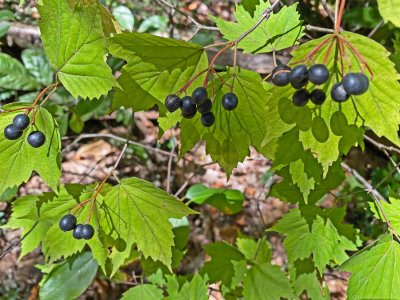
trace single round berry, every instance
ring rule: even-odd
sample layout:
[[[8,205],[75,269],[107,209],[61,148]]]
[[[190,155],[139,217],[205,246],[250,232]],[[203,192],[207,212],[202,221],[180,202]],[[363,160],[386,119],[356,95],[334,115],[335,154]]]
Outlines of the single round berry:
[[[91,239],[94,235],[94,231],[93,227],[89,224],[86,224],[82,226],[81,235],[82,238],[86,240],[87,240]]]
[[[13,125],[19,129],[20,130],[25,130],[29,125],[30,120],[28,116],[24,114],[20,114],[16,116],[15,116],[13,120]]]
[[[339,102],[345,102],[350,96],[345,90],[342,84],[343,83],[336,83],[332,88],[331,92],[331,96],[334,101]]]
[[[222,99],[222,104],[223,108],[229,111],[230,111],[236,108],[238,104],[238,100],[237,96],[233,93],[228,93],[224,95]]]
[[[292,87],[296,89],[300,89],[304,87],[308,82],[308,79],[306,78],[301,81],[299,82],[291,82]]]
[[[321,64],[316,64],[312,66],[311,66],[308,71],[308,78],[310,82],[317,85],[324,84],[329,78],[329,71],[325,65]]]
[[[45,142],[45,136],[42,132],[38,131],[32,131],[29,135],[27,139],[28,142],[32,147],[37,148],[41,147]]]
[[[285,86],[289,84],[290,80],[291,72],[291,68],[286,65],[280,65],[276,67],[275,67],[272,72],[272,83],[276,85],[277,86]]]
[[[343,78],[342,83],[344,89],[348,94],[353,95],[360,95],[364,93],[368,90],[369,84],[369,80],[367,76],[365,74],[361,73],[349,73]]]
[[[324,91],[320,89],[314,89],[310,94],[310,99],[313,103],[317,105],[321,105],[325,102],[326,98],[326,95]]]
[[[202,114],[204,114],[210,112],[212,108],[212,101],[208,98],[204,103],[197,106],[197,111]]]
[[[70,231],[74,229],[75,229],[77,220],[75,216],[71,214],[66,214],[68,215],[63,216],[60,221],[59,224],[60,229],[63,231]]]
[[[73,236],[74,238],[80,240],[78,239],[82,239],[82,230],[84,225],[80,224],[78,224],[73,231]]]
[[[182,101],[179,97],[173,94],[172,94],[168,96],[167,97],[165,101],[165,105],[167,109],[169,112],[173,112],[180,108]]]
[[[304,65],[299,65],[292,69],[290,78],[290,82],[293,83],[297,83],[302,82],[306,79],[308,79],[308,74],[307,67]]]
[[[201,122],[203,126],[208,127],[212,126],[214,124],[215,118],[214,114],[212,112],[208,112],[208,113],[202,115],[201,118]]]
[[[299,107],[305,106],[309,100],[310,99],[310,95],[308,91],[305,89],[300,89],[295,92],[292,97],[293,104]]]
[[[15,140],[21,137],[23,132],[17,128],[17,127],[12,124],[6,126],[4,130],[4,135],[6,139],[11,140]]]
[[[196,115],[197,111],[192,112],[194,113],[188,114],[182,113],[182,116],[187,119],[191,119]]]
[[[204,87],[197,87],[192,94],[192,103],[196,104],[197,105],[201,104],[205,102],[208,96],[207,91]]]
[[[190,115],[196,112],[196,106],[197,105],[193,104],[191,97],[187,96],[186,96],[182,98],[182,101],[181,110],[183,114]]]

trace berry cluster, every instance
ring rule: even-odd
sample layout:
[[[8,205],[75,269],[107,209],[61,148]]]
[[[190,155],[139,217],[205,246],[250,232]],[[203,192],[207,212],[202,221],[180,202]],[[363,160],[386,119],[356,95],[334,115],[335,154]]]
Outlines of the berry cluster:
[[[272,72],[272,82],[278,86],[285,86],[290,83],[297,91],[293,94],[292,98],[293,104],[300,107],[305,106],[310,99],[315,105],[322,105],[326,99],[326,94],[322,89],[316,88],[310,92],[304,87],[310,82],[315,85],[319,86],[327,82],[330,76],[329,71],[324,64],[316,64],[308,68],[304,65],[299,65],[292,69],[286,65],[281,65],[275,68]],[[369,81],[366,75],[362,73],[350,73],[343,77],[342,82],[337,83],[332,87],[331,94],[332,99],[337,102],[344,102],[352,95],[360,95],[366,92],[369,86]]]
[[[30,121],[29,117],[25,114],[19,114],[13,118],[13,123],[5,127],[4,131],[4,135],[6,139],[11,140],[15,140],[21,137],[24,131],[29,125]],[[42,132],[38,131],[32,131],[28,136],[27,140],[30,145],[35,148],[42,146],[45,142],[45,136]]]
[[[59,226],[62,231],[69,231],[73,230],[73,237],[78,240],[84,238],[82,239],[88,240],[92,238],[94,234],[94,230],[92,226],[89,224],[80,224],[76,225],[77,221],[75,216],[71,214],[66,214],[68,215],[63,216],[59,222]]]
[[[187,96],[181,98],[174,94],[168,95],[165,101],[165,105],[168,111],[173,112],[180,108],[184,118],[192,119],[198,111],[201,115],[201,122],[203,126],[208,127],[212,126],[214,124],[215,118],[214,114],[211,112],[212,106],[212,102],[208,96],[207,90],[203,87],[199,87],[194,90],[191,97]],[[232,93],[228,93],[223,96],[222,101],[222,105],[226,110],[230,111],[236,108],[238,104],[238,99],[236,95]]]

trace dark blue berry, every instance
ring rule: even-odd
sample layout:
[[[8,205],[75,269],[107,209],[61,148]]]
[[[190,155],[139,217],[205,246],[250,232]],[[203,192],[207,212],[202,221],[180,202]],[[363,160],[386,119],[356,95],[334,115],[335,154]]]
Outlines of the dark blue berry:
[[[321,105],[325,102],[326,98],[326,95],[324,91],[320,89],[314,89],[310,94],[310,99],[313,103],[317,105]]]
[[[86,224],[82,226],[81,235],[82,238],[86,240],[87,240],[91,239],[94,235],[94,231],[93,227],[89,224]]]
[[[24,114],[20,114],[16,116],[15,116],[13,120],[13,125],[19,129],[20,130],[25,130],[29,125],[30,120],[28,116]]]
[[[6,126],[4,130],[4,135],[6,139],[11,140],[15,140],[21,137],[23,132],[17,128],[17,127],[12,124]]]
[[[59,224],[60,229],[63,231],[70,231],[74,229],[75,229],[77,220],[75,216],[70,214],[66,214],[68,215],[63,216],[60,221]]]
[[[207,91],[204,87],[197,87],[192,94],[192,104],[193,102],[196,106],[197,105],[201,104],[205,102],[208,96]]]
[[[82,238],[82,230],[84,225],[80,224],[78,224],[73,231],[73,236],[74,238],[79,240],[80,239]]]
[[[180,108],[182,101],[179,97],[173,94],[172,94],[168,96],[167,97],[165,101],[165,105],[167,109],[169,112],[173,112]]]
[[[329,71],[325,65],[321,64],[316,64],[312,66],[311,66],[308,71],[308,77],[309,81],[313,83],[313,84],[320,85],[325,83],[329,78]]]
[[[309,92],[305,89],[302,89],[298,90],[293,94],[292,99],[293,104],[299,107],[305,106],[308,102],[310,98],[310,96]]]
[[[353,95],[360,95],[364,93],[368,90],[369,84],[369,80],[367,76],[365,74],[361,73],[349,73],[343,78],[342,83],[344,89],[348,94]]]
[[[182,113],[186,115],[190,115],[196,112],[196,106],[197,105],[193,104],[191,97],[187,96],[186,96],[182,98],[182,102],[181,109]]]
[[[45,142],[45,136],[42,132],[38,131],[32,131],[29,135],[27,139],[28,142],[32,147],[37,148],[42,146]]]
[[[212,108],[212,101],[208,98],[204,103],[197,106],[197,111],[202,114],[204,114],[210,112]]]
[[[302,82],[306,79],[308,80],[308,74],[307,67],[304,65],[299,65],[292,69],[291,74],[290,81],[292,84]]]
[[[291,72],[291,68],[286,65],[281,65],[276,67],[275,67],[272,72],[272,83],[277,86],[285,86],[289,84],[290,80]]]
[[[230,111],[236,108],[238,104],[238,100],[237,96],[233,93],[228,93],[224,95],[222,99],[222,105],[226,110]]]
[[[339,102],[345,102],[350,96],[345,90],[342,84],[340,83],[336,83],[332,88],[331,92],[331,96],[334,101]]]
[[[297,82],[291,82],[292,87],[296,89],[300,89],[304,87],[308,82],[308,79],[306,78],[301,81]]]
[[[204,125],[202,126],[208,127],[212,126],[214,124],[215,118],[214,114],[212,112],[208,112],[208,113],[202,115],[201,118],[201,123]]]

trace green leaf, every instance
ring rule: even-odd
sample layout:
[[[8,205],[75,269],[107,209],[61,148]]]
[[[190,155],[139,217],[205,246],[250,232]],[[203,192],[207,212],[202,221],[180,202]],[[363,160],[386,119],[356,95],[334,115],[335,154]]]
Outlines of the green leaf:
[[[314,178],[308,178],[307,174],[305,172],[305,167],[303,161],[300,159],[296,161],[291,163],[290,164],[290,174],[292,175],[293,183],[297,185],[302,193],[303,194],[305,203],[307,203],[309,194],[310,194],[310,191],[314,189],[314,185],[315,181]]]
[[[33,48],[29,49],[26,49],[22,51],[21,57],[25,67],[29,72],[35,79],[35,80],[43,85],[47,86],[53,83],[54,79],[54,73],[49,62],[47,57],[45,53],[42,49],[38,48]]]
[[[196,204],[208,204],[221,210],[226,214],[235,214],[239,212],[242,208],[243,202],[245,199],[244,195],[239,190],[235,190],[214,188],[201,188],[203,190],[200,192],[196,192],[196,190],[200,190],[201,185],[194,185],[195,189],[189,190],[186,197]]]
[[[378,5],[379,11],[385,22],[392,22],[396,27],[400,27],[400,21],[399,17],[400,13],[400,0],[378,0]]]
[[[143,110],[147,110],[157,104],[162,115],[166,112],[164,102],[167,95],[178,91],[195,75],[208,67],[208,60],[203,48],[197,45],[188,43],[181,41],[151,35],[132,32],[117,35],[109,39],[109,48],[112,55],[118,57],[125,59],[127,63],[122,70],[122,75],[117,79],[121,87],[116,92],[112,107],[114,109],[120,106],[131,107],[136,111]],[[188,90],[190,94],[196,87],[201,85],[202,79],[196,79]]]
[[[4,53],[0,53],[0,87],[3,88],[13,90],[26,90],[26,91],[38,89],[40,85],[32,75],[28,71],[19,61]]]
[[[145,19],[140,25],[137,31],[137,32],[141,33],[155,31],[165,31],[167,28],[169,20],[168,18],[164,16],[155,15]]]
[[[192,281],[185,281],[178,293],[175,289],[173,293],[171,288],[167,290],[169,296],[164,299],[175,300],[205,300],[209,299],[208,293],[208,287],[207,283],[208,279],[207,276],[202,277],[198,274],[193,276]]]
[[[14,15],[12,11],[6,9],[2,9],[1,11],[0,9],[0,21],[14,21],[15,19]]]
[[[121,299],[122,300],[128,300],[132,299],[143,300],[147,300],[162,299],[163,297],[163,291],[155,286],[156,285],[146,284],[142,284],[129,289],[129,290],[124,293]]]
[[[0,202],[9,202],[14,198],[18,191],[18,187],[16,186],[8,188],[7,188],[4,192],[0,194]]]
[[[297,40],[302,37],[304,28],[296,10],[297,4],[289,6],[285,6],[276,14],[272,13],[269,19],[265,21],[238,44],[239,48],[243,49],[245,53],[260,53],[281,50],[297,44]],[[245,7],[238,4],[236,6],[236,11],[234,14],[237,23],[225,21],[216,17],[211,17],[216,23],[225,39],[230,41],[234,41],[255,25],[263,13],[270,5],[269,1],[265,2],[261,1],[254,12],[254,18],[252,13],[247,11]]]
[[[120,5],[113,10],[113,14],[114,16],[121,26],[122,30],[132,31],[134,26],[134,21],[135,23],[134,17],[132,13],[128,7],[121,5]]]
[[[342,20],[354,27],[359,26],[365,28],[373,28],[378,25],[381,20],[378,9],[372,6],[360,6],[346,9]]]
[[[200,271],[200,274],[207,274],[210,282],[215,283],[221,281],[225,286],[230,287],[234,273],[234,269],[232,261],[239,261],[244,259],[245,257],[240,251],[231,245],[225,242],[217,242],[212,244],[206,245],[203,246],[208,254],[212,259],[204,264]]]
[[[105,56],[107,52],[105,37],[103,30],[99,7],[97,3],[89,6],[77,6],[73,11],[69,6],[66,0],[43,0],[43,6],[36,6],[42,19],[39,23],[43,45],[49,59],[52,64],[57,70],[57,77],[71,94],[75,99],[79,96],[86,98],[98,98],[102,95],[106,94],[116,83],[110,68],[105,61]]]
[[[400,298],[400,290],[397,288],[400,283],[400,263],[397,261],[400,256],[400,246],[398,242],[394,241],[390,235],[386,234],[372,244],[355,254],[338,268],[341,271],[353,272],[348,283],[347,295],[348,299],[395,299]]]
[[[106,234],[111,235],[116,238],[120,236],[123,237],[126,244],[126,249],[122,251],[113,254],[113,260],[114,264],[112,274],[118,270],[118,266],[128,257],[134,242],[146,258],[151,257],[154,261],[158,260],[164,264],[171,270],[172,256],[171,248],[174,244],[173,240],[172,225],[168,220],[170,218],[181,218],[195,212],[182,203],[150,183],[136,178],[122,179],[121,184],[116,186],[105,196],[104,203],[107,211],[114,212],[107,216],[112,220],[101,220],[102,228]]]
[[[347,154],[351,147],[358,144],[363,145],[363,127],[369,127],[379,136],[384,136],[397,145],[400,144],[397,134],[398,126],[400,122],[400,101],[396,95],[400,92],[399,76],[396,72],[394,65],[388,58],[389,53],[383,46],[366,37],[352,33],[345,32],[341,35],[350,42],[364,58],[374,74],[373,80],[370,81],[369,90],[361,96],[353,96],[347,101],[340,104],[331,100],[329,92],[334,84],[341,80],[341,71],[340,60],[335,61],[336,41],[332,52],[327,61],[326,65],[330,71],[331,76],[327,83],[323,86],[323,90],[327,92],[327,100],[321,107],[320,115],[311,117],[315,119],[321,117],[325,122],[323,132],[316,130],[301,128],[294,117],[297,110],[289,99],[295,90],[291,87],[275,87],[272,98],[268,103],[269,116],[266,126],[268,130],[264,140],[264,144],[272,141],[294,126],[300,128],[300,140],[303,144],[305,149],[310,149],[315,155],[323,167],[325,176],[332,163],[338,159],[341,154]],[[328,36],[303,44],[293,52],[293,61],[301,60]],[[342,111],[346,119],[346,123],[342,120],[339,126],[345,127],[338,131],[336,127],[330,128],[327,135],[325,125],[332,127],[332,119],[337,111]],[[349,47],[345,46],[348,57],[352,65],[352,72],[360,72],[362,65],[354,54],[350,52]],[[329,48],[329,43],[326,43],[314,57],[315,63],[322,63]],[[344,74],[349,73],[349,68],[345,62]],[[316,105],[309,103],[307,107],[312,108]],[[274,130],[273,136],[269,133]]]
[[[271,248],[270,244],[266,241],[265,236],[257,241],[249,237],[241,237],[236,240],[237,248],[242,252],[246,259],[255,261],[260,264],[265,262],[269,262],[272,257]]]
[[[122,31],[121,27],[118,22],[115,18],[108,10],[105,6],[100,4],[99,6],[100,8],[100,13],[102,21],[103,31],[105,35],[108,39],[112,34],[120,34]]]
[[[38,148],[34,148],[29,145],[26,140],[28,135],[36,129],[32,124],[25,130],[21,138],[12,141],[5,139],[3,130],[0,134],[0,160],[3,164],[0,164],[0,194],[9,187],[19,186],[20,184],[29,180],[33,171],[38,172],[42,179],[54,190],[56,190],[61,173],[61,158],[60,151],[61,145],[60,136],[57,123],[49,112],[45,108],[36,109],[35,125],[37,129],[44,133],[46,138],[45,144]],[[4,113],[0,114],[0,127],[3,128],[12,123],[13,118],[23,111],[13,111],[15,112]],[[1,107],[6,111],[30,106],[32,104],[20,103],[15,103]],[[32,112],[29,115],[31,121],[33,117]]]
[[[10,27],[10,24],[4,24],[0,23],[0,37],[3,37],[8,31]]]
[[[259,5],[260,1],[261,0],[243,0],[241,3],[241,4],[247,12],[249,12],[252,17],[254,17],[254,12],[256,11],[256,7]]]
[[[51,225],[51,223],[46,222],[42,222],[35,225],[35,221],[24,218],[27,212],[31,210],[34,206],[37,200],[37,196],[25,196],[19,198],[12,203],[12,212],[11,217],[7,223],[1,227],[14,229],[23,228],[22,237],[29,231],[33,228],[29,235],[26,236],[21,242],[21,247],[22,249],[19,258],[20,259],[38,247],[41,242],[44,238],[47,232]]]
[[[55,267],[47,277],[46,281],[41,286],[39,295],[41,300],[54,299],[66,300],[78,298],[90,285],[96,275],[98,267],[97,261],[92,256],[91,252],[86,252],[78,256],[69,258],[67,261],[61,263]]]
[[[247,273],[243,281],[243,295],[245,300],[259,299],[274,300],[274,299],[278,300],[282,297],[287,298],[295,298],[294,292],[286,275],[283,271],[281,271],[279,266],[275,266],[269,263],[263,263],[265,264],[257,265],[253,266]]]
[[[316,266],[320,273],[323,274],[325,267],[330,261],[332,259],[335,248],[339,246],[340,237],[335,227],[330,219],[324,220],[321,216],[317,216],[315,221],[313,222],[311,232],[305,219],[301,217],[300,211],[296,209],[292,209],[288,214],[284,215],[277,225],[267,231],[275,231],[280,233],[286,235],[284,245],[287,252],[289,264],[299,259],[307,258],[312,254]]]
[[[231,90],[229,87],[223,87],[219,86],[215,87],[215,100],[212,110],[215,116],[215,124],[209,128],[205,128],[201,123],[199,114],[192,119],[184,119],[181,124],[182,129],[181,134],[182,141],[181,150],[181,156],[189,150],[200,140],[206,140],[206,152],[211,155],[213,161],[217,161],[229,177],[237,162],[241,162],[250,154],[249,149],[250,144],[257,149],[259,153],[269,154],[267,147],[261,147],[266,119],[265,103],[268,101],[268,93],[264,88],[260,76],[254,72],[243,70],[239,70],[235,78],[231,69],[226,73],[220,73],[225,82],[229,84],[234,83],[233,93],[237,95],[239,102],[237,108],[232,111],[227,111],[223,108],[221,103],[223,95]],[[209,94],[211,94],[211,88],[209,88]]]

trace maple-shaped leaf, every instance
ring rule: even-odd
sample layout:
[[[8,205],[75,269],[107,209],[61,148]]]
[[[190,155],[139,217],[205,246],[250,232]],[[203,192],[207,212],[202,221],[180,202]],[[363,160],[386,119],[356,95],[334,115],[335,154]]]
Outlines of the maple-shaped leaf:
[[[250,270],[246,274],[243,281],[243,295],[245,300],[259,299],[274,300],[278,300],[282,297],[287,298],[296,298],[289,280],[284,272],[280,270],[280,267],[269,263],[253,265]]]
[[[7,223],[0,227],[3,228],[9,228],[14,229],[23,228],[22,237],[30,231],[31,231],[21,242],[21,252],[19,256],[19,259],[23,258],[24,256],[32,251],[39,246],[41,242],[45,237],[48,230],[52,224],[48,222],[40,222],[36,225],[36,221],[25,218],[26,212],[31,210],[35,205],[37,200],[37,196],[33,195],[28,196],[20,197],[12,203],[12,213],[10,218]]]
[[[397,241],[393,240],[391,235],[386,234],[372,244],[366,247],[354,255],[339,267],[340,271],[352,272],[348,284],[347,295],[348,299],[400,299],[400,291],[398,287],[400,283],[400,245]]]
[[[154,261],[158,260],[164,264],[170,269],[172,256],[171,247],[174,246],[174,236],[172,230],[172,225],[169,221],[170,218],[181,218],[195,212],[178,200],[165,192],[155,187],[152,183],[136,178],[122,179],[119,185],[115,186],[106,195],[102,204],[104,208],[108,213],[107,217],[100,221],[100,224],[104,233],[116,239],[122,237],[127,245],[120,251],[116,251],[113,255],[113,262],[116,262],[111,273],[115,273],[119,267],[129,255],[133,244],[137,245],[138,250],[140,250],[146,258],[151,257]]]
[[[213,104],[212,111],[215,116],[215,122],[213,126],[209,128],[205,128],[201,123],[199,113],[192,119],[184,119],[181,124],[181,156],[189,150],[200,140],[206,140],[206,152],[222,167],[229,177],[233,169],[238,163],[243,161],[250,154],[249,146],[254,146],[259,152],[269,156],[271,153],[265,148],[261,148],[261,143],[264,136],[264,127],[266,115],[265,104],[268,99],[268,93],[264,88],[260,77],[257,73],[240,69],[236,75],[230,70],[226,73],[221,73],[222,77],[227,84],[234,84],[233,91],[238,97],[238,106],[232,111],[225,110],[222,106],[222,98],[224,94],[230,92],[230,88],[228,87],[215,84],[215,101]],[[211,94],[211,84],[209,84],[208,92]]]
[[[68,91],[77,99],[79,95],[84,98],[98,98],[102,95],[107,94],[110,89],[117,84],[113,76],[111,69],[105,62],[105,56],[107,53],[106,41],[101,19],[100,10],[98,3],[86,6],[77,6],[72,10],[66,0],[43,0],[43,5],[38,5],[37,8],[41,17],[39,24],[41,32],[41,38],[47,55],[50,61],[57,71],[57,77]]]
[[[35,127],[31,123],[18,140],[7,140],[4,136],[4,129],[0,133],[0,169],[0,193],[4,192],[8,187],[20,186],[20,184],[29,180],[33,171],[36,171],[41,177],[53,190],[57,190],[58,180],[61,175],[61,157],[60,153],[61,145],[60,135],[57,123],[49,112],[43,107],[36,109]],[[27,137],[31,132],[37,130],[41,131],[46,137],[45,144],[38,148],[34,148],[28,144]],[[22,110],[0,114],[0,128],[4,128],[12,123],[14,117],[24,112]],[[2,109],[7,111],[19,108],[29,107],[32,103],[14,103],[3,106]],[[32,122],[34,112],[30,112],[28,116]]]
[[[290,6],[285,6],[276,14],[272,13],[269,19],[263,22],[243,40],[239,42],[238,47],[244,50],[245,53],[259,53],[275,51],[287,48],[297,44],[297,40],[303,36],[304,27],[300,21],[298,12],[296,11],[297,3]],[[263,13],[270,5],[269,1],[260,1],[253,14],[247,11],[245,6],[237,4],[234,15],[237,22],[229,22],[219,18],[211,16],[226,39],[230,41],[234,41],[255,25]]]
[[[331,99],[330,92],[333,85],[341,80],[341,71],[340,60],[336,60],[336,40],[333,49],[326,63],[331,75],[330,79],[322,87],[327,95],[327,101],[322,105],[320,114],[313,114],[311,119],[304,125],[295,115],[298,110],[291,102],[291,97],[295,90],[291,87],[275,87],[272,95],[268,104],[268,116],[266,126],[268,130],[263,144],[271,143],[278,136],[296,126],[300,131],[300,140],[303,144],[305,149],[310,149],[315,155],[324,168],[325,176],[328,169],[341,154],[347,154],[351,147],[358,144],[363,145],[363,127],[369,127],[379,136],[384,136],[397,145],[400,144],[397,134],[398,126],[400,122],[400,100],[396,95],[400,93],[399,75],[394,68],[394,63],[389,60],[389,52],[381,45],[363,36],[352,33],[345,32],[341,35],[348,40],[364,58],[375,75],[370,82],[368,91],[360,96],[352,96],[348,101],[339,104]],[[292,61],[298,61],[302,59],[328,36],[305,43],[292,53],[293,57]],[[352,72],[360,72],[362,65],[356,57],[345,44],[346,53],[352,66]],[[315,63],[322,63],[329,47],[329,42],[314,56]],[[345,61],[345,75],[351,71]],[[312,110],[315,106],[311,103],[307,107]],[[272,129],[274,136],[269,136]],[[366,76],[371,77],[367,70]],[[313,89],[311,84],[309,91]],[[318,122],[314,121],[318,118]]]
[[[182,285],[178,280],[177,275],[172,276],[170,275],[166,276],[168,281],[167,288],[168,297],[163,299],[170,300],[206,300],[210,298],[207,294],[209,289],[207,284],[208,280],[207,276],[202,277],[200,274],[195,274],[191,280],[192,281],[185,281]]]
[[[269,231],[275,231],[286,236],[284,243],[285,248],[287,251],[288,259],[289,263],[292,263],[298,259],[303,259],[307,258],[312,254],[316,266],[320,273],[323,274],[325,267],[330,261],[332,259],[335,248],[339,246],[340,237],[335,227],[330,219],[324,220],[321,216],[317,216],[315,221],[313,222],[311,230],[305,219],[301,217],[300,210],[292,209],[289,213],[285,214],[273,228],[269,229]]]
[[[309,299],[321,300],[325,299],[326,300],[330,299],[329,289],[327,285],[324,285],[323,291],[321,291],[321,285],[317,271],[311,258],[301,260],[296,260],[293,264],[289,265],[289,271],[290,279],[292,283],[295,293],[298,297],[305,291]],[[325,295],[322,294],[325,293]]]
[[[132,107],[135,111],[142,110],[146,110],[157,104],[164,115],[166,111],[164,104],[165,98],[170,94],[177,92],[194,76],[208,67],[208,60],[203,47],[193,44],[173,39],[165,38],[152,35],[132,32],[125,32],[108,39],[110,52],[114,56],[125,59],[127,63],[122,69],[122,75],[118,79],[121,88],[117,90],[116,94],[113,101],[113,108],[118,108],[119,106]],[[189,94],[197,87],[201,85],[203,78],[194,81],[187,91]]]
[[[227,287],[231,287],[232,278],[234,274],[234,267],[231,261],[240,261],[245,259],[245,256],[237,249],[231,245],[225,242],[217,242],[212,244],[206,245],[203,246],[208,254],[212,259],[204,264],[200,271],[200,274],[207,274],[209,278],[211,283],[216,283],[220,281]]]
[[[390,22],[397,27],[400,27],[400,21],[399,17],[400,13],[400,1],[398,0],[378,0],[378,8],[381,15],[385,21],[386,22]]]
[[[259,263],[268,262],[270,261],[272,257],[271,248],[270,244],[266,240],[265,238],[262,238],[257,241],[249,237],[244,236],[237,238],[236,242],[238,249],[242,252],[246,259],[255,261]]]

